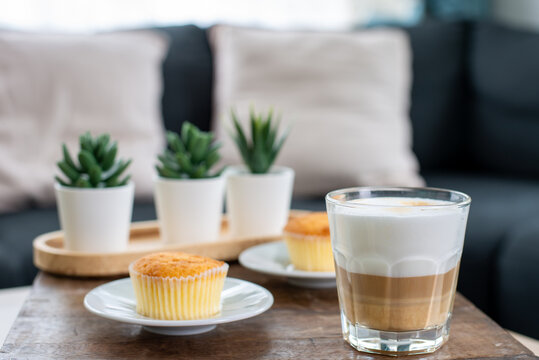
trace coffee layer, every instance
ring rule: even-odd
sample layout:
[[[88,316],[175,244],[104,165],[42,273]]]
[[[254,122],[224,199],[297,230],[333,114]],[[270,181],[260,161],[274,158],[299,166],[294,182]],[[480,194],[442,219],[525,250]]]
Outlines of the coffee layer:
[[[374,329],[388,331],[407,331],[423,329],[444,324],[452,308],[458,273],[458,265],[444,274],[410,277],[389,277],[348,272],[340,266],[336,266],[339,297],[339,300],[347,318],[350,322],[359,324]]]

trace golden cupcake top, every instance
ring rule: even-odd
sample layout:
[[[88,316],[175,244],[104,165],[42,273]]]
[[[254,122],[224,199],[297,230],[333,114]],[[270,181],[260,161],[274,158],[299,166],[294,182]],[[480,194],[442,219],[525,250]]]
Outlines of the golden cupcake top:
[[[284,231],[289,233],[309,235],[318,236],[329,236],[330,234],[328,217],[326,212],[313,212],[302,216],[296,217],[290,220],[284,229]]]
[[[158,277],[182,277],[195,276],[205,272],[205,271],[223,266],[224,262],[212,259],[207,257],[189,254],[181,252],[164,252],[160,253],[156,253],[145,256],[135,261],[132,266],[132,269],[142,275]]]

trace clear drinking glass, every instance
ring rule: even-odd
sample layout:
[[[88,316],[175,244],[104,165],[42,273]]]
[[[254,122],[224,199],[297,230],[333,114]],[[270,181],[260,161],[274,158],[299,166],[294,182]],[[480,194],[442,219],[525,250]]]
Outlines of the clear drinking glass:
[[[472,199],[466,194],[449,190],[429,188],[400,188],[361,187],[331,191],[326,197],[337,280],[337,285],[341,314],[343,338],[359,351],[391,355],[409,355],[434,352],[447,340],[469,207]]]

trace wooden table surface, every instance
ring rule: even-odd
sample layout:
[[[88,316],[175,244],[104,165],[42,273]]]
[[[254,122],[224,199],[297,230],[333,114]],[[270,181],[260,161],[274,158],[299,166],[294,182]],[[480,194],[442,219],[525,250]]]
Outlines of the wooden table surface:
[[[145,331],[140,326],[125,324],[101,318],[87,312],[83,306],[83,299],[87,291],[111,279],[73,279],[40,273],[36,279],[32,290],[0,351],[0,359],[22,358],[79,359],[139,358],[144,359],[258,359],[390,359],[384,356],[378,356],[357,352],[342,340],[336,289],[315,290],[299,288],[288,284],[282,279],[258,274],[243,268],[237,264],[232,264],[228,275],[257,283],[271,291],[275,299],[273,307],[265,313],[256,317],[237,322],[219,325],[215,330],[204,334],[182,337],[156,335]],[[434,354],[408,357],[412,359],[535,359],[532,353],[459,294],[456,300],[450,340]]]

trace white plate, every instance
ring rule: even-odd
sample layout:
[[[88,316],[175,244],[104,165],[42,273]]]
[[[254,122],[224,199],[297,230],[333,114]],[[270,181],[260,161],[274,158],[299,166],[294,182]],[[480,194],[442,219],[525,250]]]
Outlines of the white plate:
[[[87,310],[101,317],[126,323],[141,325],[150,332],[167,335],[190,335],[203,333],[214,329],[216,325],[240,320],[256,316],[268,310],[273,305],[273,296],[269,291],[262,287],[247,281],[233,278],[226,278],[221,298],[222,307],[220,315],[214,318],[195,320],[159,320],[143,316],[136,313],[136,302],[131,280],[126,278],[107,283],[92,290],[85,296],[84,303]]]
[[[281,276],[286,277],[289,283],[299,286],[313,288],[327,288],[336,287],[335,272],[327,272],[305,271],[295,269],[291,263],[285,243],[281,241],[262,244],[247,249],[240,254],[239,259],[240,264],[249,269],[255,271],[270,275]]]

